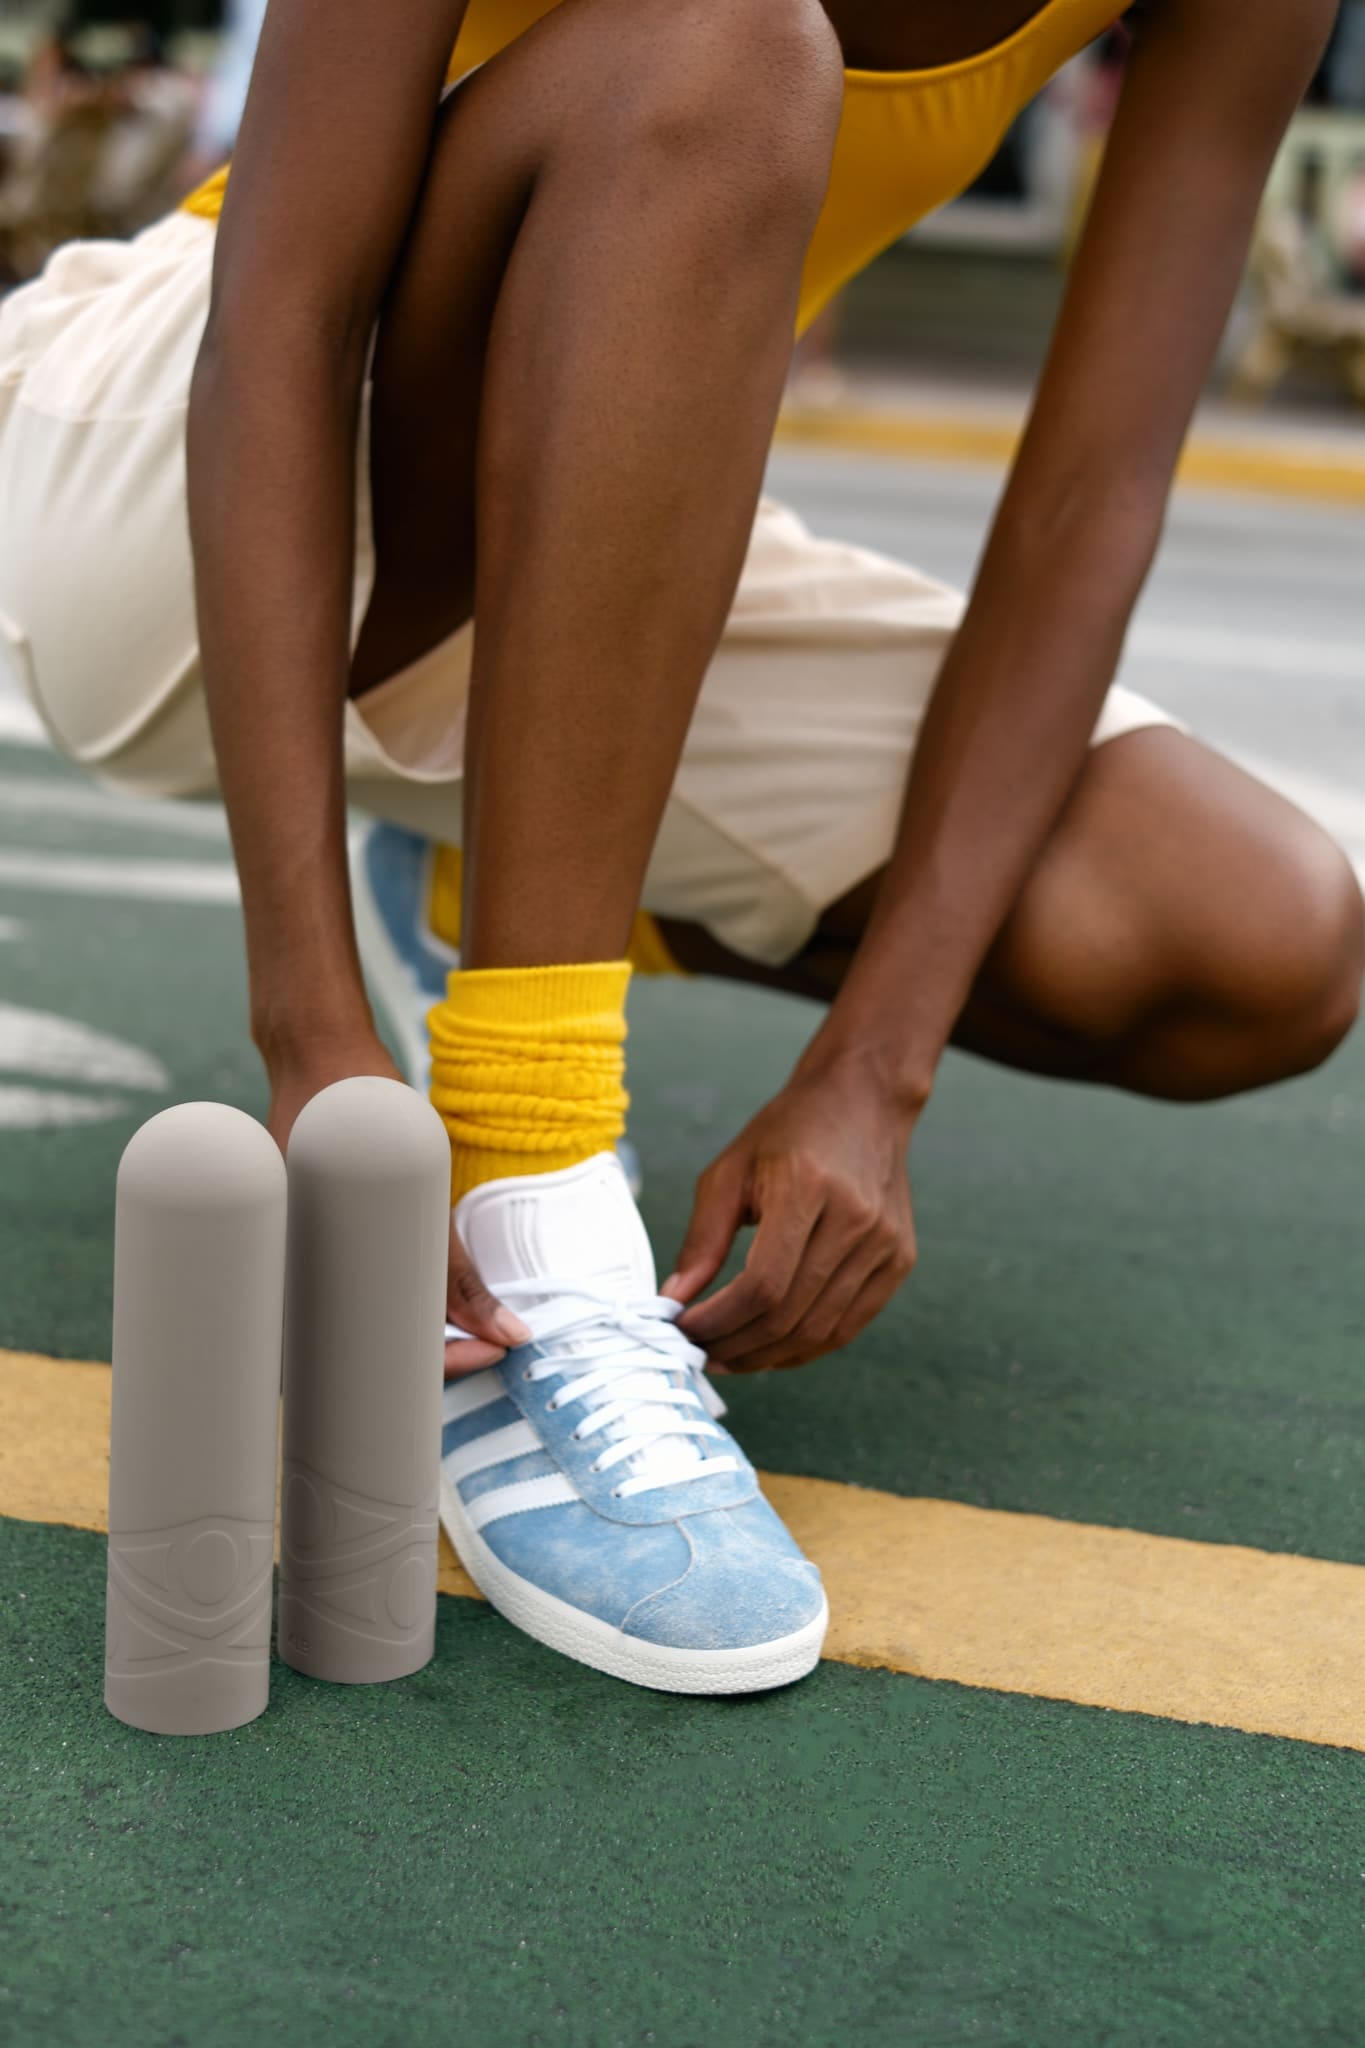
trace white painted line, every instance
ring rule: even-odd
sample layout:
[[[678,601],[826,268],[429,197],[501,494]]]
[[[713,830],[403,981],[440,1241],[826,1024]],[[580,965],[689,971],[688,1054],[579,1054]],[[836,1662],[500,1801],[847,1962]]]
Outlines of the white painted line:
[[[1129,633],[1124,654],[1139,661],[1159,661],[1195,667],[1298,678],[1339,679],[1365,685],[1365,642],[1318,640],[1309,637],[1240,632],[1216,627],[1202,627],[1138,621]]]
[[[68,1127],[111,1120],[129,1113],[132,1105],[120,1096],[92,1096],[0,1084],[0,1130],[25,1130]]]
[[[0,848],[0,884],[57,893],[232,906],[240,900],[236,868],[229,863],[104,858],[52,853],[29,853],[11,848]]]
[[[50,746],[49,738],[36,712],[24,701],[0,693],[0,741],[14,744]]]
[[[123,859],[62,853],[35,853],[0,845],[0,884],[52,893],[230,906],[241,901],[236,868],[231,862],[162,860],[154,858]],[[348,850],[353,849],[365,828],[356,824],[348,833]]]
[[[170,1075],[161,1061],[148,1051],[69,1017],[0,1002],[0,1069],[45,1079],[73,1080],[161,1092],[170,1086]]]
[[[170,800],[145,800],[117,794],[90,783],[74,783],[47,777],[32,779],[0,776],[0,818],[18,813],[70,817],[123,826],[161,830],[221,844],[227,842],[227,821],[221,804],[213,800],[201,803]]]

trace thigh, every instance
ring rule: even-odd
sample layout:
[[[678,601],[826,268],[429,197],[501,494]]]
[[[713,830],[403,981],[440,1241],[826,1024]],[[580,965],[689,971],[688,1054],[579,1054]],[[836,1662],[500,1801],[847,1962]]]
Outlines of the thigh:
[[[724,12],[699,24],[667,0],[560,0],[557,6],[448,92],[439,110],[425,179],[378,318],[372,367],[369,458],[376,580],[353,659],[351,691],[355,696],[417,659],[466,622],[472,613],[476,562],[475,499],[486,362],[495,323],[516,317],[499,309],[507,268],[528,260],[521,230],[540,193],[562,188],[572,166],[610,155],[610,137],[640,120],[661,79],[685,66],[703,92],[753,55],[742,47],[739,8],[732,36]],[[610,433],[610,418],[556,423],[563,435]],[[611,219],[584,222],[584,244],[612,236]],[[619,212],[632,206],[629,187],[612,191]],[[483,453],[484,480],[495,458]]]
[[[350,693],[357,696],[419,660],[468,620],[472,609],[475,554],[475,464],[485,356],[500,284],[535,174],[537,151],[525,114],[524,55],[515,45],[446,95],[439,110],[428,169],[410,227],[379,312],[371,360],[367,460],[374,581],[353,654]]]
[[[1177,727],[1134,728],[1095,748],[985,961],[956,1035],[958,1043],[1008,1063],[1055,1074],[1077,1071],[1077,1048],[1112,1045],[1157,1013],[1191,1007],[1230,1019],[1292,1010],[1321,985],[1325,960],[1355,944],[1359,899],[1346,857],[1323,830],[1277,793]],[[880,878],[872,877],[828,911],[808,960],[796,964],[832,994],[866,921]]]
[[[1292,1002],[1320,973],[1324,953],[1348,939],[1359,908],[1349,868],[1334,841],[1290,803],[1224,758],[1170,724],[1121,725],[1118,735],[1092,748],[1078,783],[988,955],[956,1035],[958,1042],[1006,1062],[1056,1074],[1074,1071],[1076,1045],[1113,1039],[1155,1002],[1188,998],[1235,1013]],[[683,967],[762,983],[831,1001],[865,928],[883,876],[879,867],[829,904],[798,951],[785,962],[756,963],[698,924],[668,918],[664,935]]]
[[[965,602],[959,591],[876,551],[813,535],[792,511],[765,499],[729,621],[704,685],[646,887],[645,905],[668,923],[680,959],[702,971],[726,971],[815,994],[829,993],[862,929],[895,838],[922,720]],[[1093,733],[1096,746],[1142,728],[1171,725],[1163,710],[1117,686],[1107,693]]]

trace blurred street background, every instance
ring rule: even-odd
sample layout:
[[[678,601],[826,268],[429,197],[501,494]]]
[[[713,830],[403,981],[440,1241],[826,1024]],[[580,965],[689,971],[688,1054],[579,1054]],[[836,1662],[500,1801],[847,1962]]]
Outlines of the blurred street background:
[[[156,217],[231,152],[266,0],[163,0],[130,10],[126,0],[0,0],[0,286],[33,274],[56,244],[75,235],[126,234]],[[1010,130],[996,158],[969,193],[925,222],[872,266],[805,339],[792,395],[802,408],[845,402],[870,385],[882,396],[906,379],[913,395],[974,396],[1007,408],[1018,401],[1041,357],[1116,100],[1127,41],[1118,25],[1062,71]],[[1271,178],[1242,299],[1229,327],[1215,382],[1221,392],[1329,421],[1365,404],[1365,0],[1342,0],[1332,41]]]
[[[1365,856],[1365,635],[1358,525],[1365,506],[1365,0],[1343,0],[1323,64],[1282,148],[1265,196],[1246,278],[1192,435],[1186,472],[1195,486],[1177,497],[1160,564],[1129,642],[1125,677],[1300,800]],[[960,584],[969,578],[1053,322],[1121,79],[1127,35],[1118,25],[1066,68],[1023,114],[977,185],[876,260],[804,338],[794,365],[772,484],[820,527],[884,548]],[[122,0],[0,0],[0,290],[36,272],[54,246],[73,235],[127,235],[159,215],[231,153],[266,0],[161,0],[130,15]],[[33,723],[13,686],[0,697],[0,725],[17,734]]]

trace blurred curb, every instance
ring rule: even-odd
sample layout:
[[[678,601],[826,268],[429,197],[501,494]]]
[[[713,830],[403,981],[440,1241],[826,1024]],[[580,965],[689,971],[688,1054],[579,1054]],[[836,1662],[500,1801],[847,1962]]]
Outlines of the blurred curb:
[[[815,446],[851,453],[873,453],[890,457],[984,464],[999,468],[1011,460],[1020,430],[1008,421],[860,406],[791,406],[785,407],[776,432],[778,444]],[[1195,430],[1186,445],[1178,471],[1180,483],[1197,487],[1365,506],[1365,430],[1360,435],[1360,454],[1337,454],[1287,439],[1237,439]]]

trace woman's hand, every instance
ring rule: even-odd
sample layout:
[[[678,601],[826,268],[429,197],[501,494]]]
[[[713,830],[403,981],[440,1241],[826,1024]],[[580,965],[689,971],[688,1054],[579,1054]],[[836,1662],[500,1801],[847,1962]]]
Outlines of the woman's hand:
[[[379,1040],[366,1040],[319,1046],[268,1061],[271,1095],[267,1126],[283,1152],[295,1120],[310,1097],[335,1081],[355,1075],[375,1075],[405,1083],[403,1075]],[[445,1345],[445,1371],[447,1378],[482,1369],[502,1359],[507,1347],[526,1341],[529,1334],[519,1318],[500,1305],[484,1286],[451,1223],[446,1318],[471,1334],[467,1339]]]
[[[863,1069],[851,1061],[796,1075],[703,1174],[677,1269],[662,1292],[688,1302],[716,1276],[741,1224],[758,1224],[743,1272],[709,1299],[688,1309],[679,1327],[717,1362],[739,1372],[798,1365],[848,1344],[883,1307],[915,1263],[915,1239],[905,1155],[914,1119]]]

